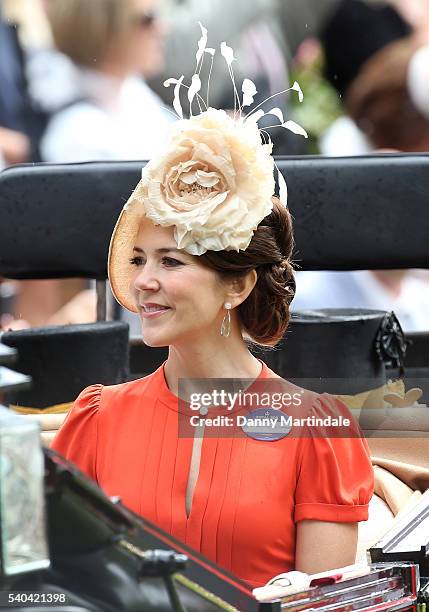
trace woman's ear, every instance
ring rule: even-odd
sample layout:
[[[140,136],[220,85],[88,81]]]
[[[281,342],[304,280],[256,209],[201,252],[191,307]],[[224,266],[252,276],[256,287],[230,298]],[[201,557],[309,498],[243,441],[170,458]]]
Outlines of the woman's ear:
[[[243,302],[244,302],[255,286],[258,278],[256,270],[254,269],[242,277],[237,277],[228,281],[228,292],[227,301],[229,300],[235,308]]]

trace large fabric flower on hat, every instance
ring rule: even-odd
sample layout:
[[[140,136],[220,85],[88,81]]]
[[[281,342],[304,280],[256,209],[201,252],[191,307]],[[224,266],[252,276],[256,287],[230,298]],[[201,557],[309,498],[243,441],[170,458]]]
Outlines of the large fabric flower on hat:
[[[271,212],[274,189],[274,163],[271,154],[273,145],[262,143],[259,130],[254,120],[235,119],[222,110],[210,109],[187,120],[179,121],[174,134],[164,154],[149,162],[143,170],[141,182],[133,196],[141,202],[145,214],[155,225],[174,226],[174,236],[178,247],[193,255],[200,255],[209,250],[245,250],[249,244],[254,231],[263,218]]]
[[[225,60],[234,86],[234,112],[232,116],[224,111],[211,108],[199,93],[201,87],[200,72],[205,55],[214,57],[215,49],[207,47],[207,30],[200,24],[201,34],[196,55],[196,70],[188,87],[183,83],[184,76],[167,79],[163,86],[175,85],[173,107],[180,120],[174,125],[171,139],[163,154],[153,159],[143,168],[141,180],[122,210],[111,237],[109,252],[108,272],[113,294],[121,305],[137,313],[132,287],[135,269],[132,265],[133,249],[140,225],[145,220],[156,225],[173,228],[177,247],[193,255],[202,255],[207,251],[246,250],[259,223],[272,211],[275,182],[271,140],[266,130],[272,127],[280,127],[307,137],[305,130],[292,120],[284,121],[282,110],[277,106],[266,112],[259,107],[273,97],[294,90],[303,101],[303,94],[298,83],[258,104],[250,113],[244,116],[243,109],[253,104],[257,86],[249,79],[243,79],[241,100],[234,80],[232,64],[235,60],[233,50],[223,41],[219,47]],[[187,87],[190,119],[183,119],[180,93],[182,87]],[[265,115],[273,115],[279,123],[264,127],[264,143],[257,122]],[[287,201],[287,187],[284,177],[278,171],[279,196],[285,206]],[[193,102],[197,102],[201,113],[193,115]]]

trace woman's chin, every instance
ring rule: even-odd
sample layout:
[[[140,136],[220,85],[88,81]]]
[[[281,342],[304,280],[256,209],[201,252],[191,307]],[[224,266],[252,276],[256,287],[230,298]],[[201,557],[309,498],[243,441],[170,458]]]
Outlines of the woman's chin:
[[[143,334],[142,338],[145,345],[155,348],[165,347],[169,345],[168,341],[161,338],[147,336]]]
[[[143,342],[148,346],[156,348],[157,347],[164,347],[170,345],[170,340],[177,336],[174,332],[174,325],[172,329],[168,322],[166,324],[161,320],[163,316],[160,317],[155,317],[155,320],[141,318],[141,333]]]
[[[143,325],[142,334],[142,339],[145,345],[155,348],[160,347],[165,347],[170,345],[172,339],[171,334],[155,333],[151,330],[149,331],[144,329]]]

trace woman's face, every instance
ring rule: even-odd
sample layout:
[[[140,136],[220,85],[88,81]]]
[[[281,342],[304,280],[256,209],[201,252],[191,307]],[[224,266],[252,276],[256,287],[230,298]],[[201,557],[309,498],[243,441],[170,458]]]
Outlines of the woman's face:
[[[225,313],[223,306],[226,299],[225,289],[215,272],[205,267],[199,262],[197,257],[178,250],[173,235],[173,229],[156,226],[146,220],[141,224],[134,248],[134,253],[132,262],[136,270],[132,287],[141,320],[143,340],[148,346],[178,346],[183,343],[198,342],[199,338],[209,339],[211,334],[214,338],[218,336],[222,319]]]
[[[161,72],[164,62],[164,53],[163,44],[165,33],[165,28],[163,23],[159,16],[157,0],[131,0],[131,19],[130,30],[127,36],[125,52],[127,57],[127,61],[130,67],[130,71],[143,74],[146,78]]]

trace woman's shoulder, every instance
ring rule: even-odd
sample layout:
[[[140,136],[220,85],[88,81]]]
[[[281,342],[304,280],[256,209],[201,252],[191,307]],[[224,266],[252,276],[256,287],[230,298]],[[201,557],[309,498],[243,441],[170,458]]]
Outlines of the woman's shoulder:
[[[272,392],[281,392],[296,395],[300,395],[305,403],[306,406],[316,404],[324,398],[316,392],[299,385],[299,381],[293,382],[286,377],[282,376],[269,367],[266,363],[261,360],[263,368],[259,380],[266,386],[272,389]]]
[[[82,99],[74,102],[68,106],[54,113],[49,121],[41,142],[42,158],[46,161],[58,162],[83,161],[91,159],[90,155],[97,155],[105,157],[105,151],[109,151],[111,147],[109,136],[110,132],[108,117],[104,111],[88,101]]]
[[[322,419],[325,426],[328,421],[335,423],[341,422],[346,427],[350,427],[349,434],[352,430],[355,435],[361,436],[359,430],[355,431],[355,421],[349,409],[342,399],[331,393],[314,391],[305,386],[306,381],[303,379],[302,387],[297,380],[293,382],[281,376],[263,362],[263,370],[260,378],[263,383],[264,390],[269,391],[277,397],[281,394],[283,400],[288,403],[283,407],[287,412],[289,407],[292,411],[293,416],[307,419],[306,423],[321,423]]]
[[[164,380],[162,366],[152,373],[140,378],[122,383],[111,385],[104,385],[98,384],[85,388],[78,399],[92,405],[97,402],[99,410],[104,411],[119,408],[125,405],[130,406],[135,401],[140,400],[143,396],[146,402],[156,399]]]
[[[116,423],[118,412],[139,406],[143,398],[145,405],[156,401],[160,385],[158,380],[163,374],[157,370],[148,376],[124,383],[112,385],[95,384],[87,387],[77,397],[68,413],[52,445],[65,454],[61,449],[63,444],[68,445],[71,432],[77,433],[81,438],[85,429],[84,439],[89,439],[92,434],[96,437],[99,426]]]
[[[299,379],[294,381],[287,379],[287,376],[282,376],[272,369],[263,361],[259,360],[262,365],[262,370],[260,376],[260,380],[267,380],[277,382],[277,384],[284,386],[295,392],[302,392],[306,394],[310,402],[317,405],[326,404],[331,405],[340,402],[341,406],[345,404],[335,395],[327,392],[314,391],[306,387],[307,380],[303,377],[302,382],[304,383],[301,387]]]
[[[147,375],[130,381],[117,384],[103,386],[103,394],[113,397],[128,396],[132,396],[152,389],[156,389],[160,372],[157,370]]]
[[[106,126],[108,123],[108,117],[105,111],[89,100],[82,97],[72,100],[54,113],[50,118],[47,129],[47,133],[54,132],[59,134],[67,132],[72,132],[75,127],[91,127],[91,134],[96,130]],[[86,136],[83,134],[79,134],[81,138]]]

